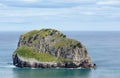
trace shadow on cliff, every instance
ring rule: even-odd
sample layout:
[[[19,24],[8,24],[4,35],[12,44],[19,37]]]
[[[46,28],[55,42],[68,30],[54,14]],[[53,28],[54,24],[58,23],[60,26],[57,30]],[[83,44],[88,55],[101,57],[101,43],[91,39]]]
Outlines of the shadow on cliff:
[[[90,78],[90,76],[91,70],[87,69],[33,69],[25,68],[21,69],[19,68],[15,68],[14,67],[13,72],[15,75],[15,77],[13,78]]]

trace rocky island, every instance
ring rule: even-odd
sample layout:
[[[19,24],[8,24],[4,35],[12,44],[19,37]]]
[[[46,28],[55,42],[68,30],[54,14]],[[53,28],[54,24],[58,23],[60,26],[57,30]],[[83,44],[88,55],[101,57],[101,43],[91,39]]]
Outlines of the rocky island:
[[[18,47],[17,48],[13,54],[12,59],[13,57],[13,64],[17,67],[21,67],[21,68],[25,67],[42,68],[54,68],[58,67],[63,68],[75,68],[79,67],[86,68],[94,68],[95,66],[95,64],[92,64],[92,62],[90,56],[89,56],[87,51],[84,45],[80,42],[76,40],[66,37],[66,35],[65,35],[59,31],[52,29],[43,29],[39,30],[34,30],[32,31],[21,35],[18,43]]]

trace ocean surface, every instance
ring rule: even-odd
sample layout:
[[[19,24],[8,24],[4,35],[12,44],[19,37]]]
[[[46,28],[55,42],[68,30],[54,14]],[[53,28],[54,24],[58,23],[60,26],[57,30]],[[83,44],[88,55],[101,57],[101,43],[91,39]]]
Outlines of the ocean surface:
[[[72,69],[59,68],[53,69],[55,68],[49,69],[43,69],[25,68],[18,68],[12,65],[12,54],[14,51],[16,49],[20,34],[25,33],[23,32],[2,32],[1,30],[0,35],[0,78],[120,78],[120,32],[106,31],[107,32],[100,31],[102,32],[93,31],[95,32],[82,31],[84,32],[74,31],[64,32],[68,37],[73,38],[77,40],[82,42],[86,47],[90,56],[91,56],[92,61],[97,65],[97,68],[94,70],[93,68],[92,70],[88,69],[80,69],[82,68]]]

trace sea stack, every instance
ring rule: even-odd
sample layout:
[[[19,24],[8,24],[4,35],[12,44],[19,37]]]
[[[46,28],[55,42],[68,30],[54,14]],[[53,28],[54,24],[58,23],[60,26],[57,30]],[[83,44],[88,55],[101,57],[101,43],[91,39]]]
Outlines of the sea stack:
[[[51,29],[42,29],[40,30],[34,30],[27,33],[21,35],[18,43],[18,47],[17,48],[13,54],[13,64],[17,67],[21,67],[21,68],[25,67],[42,68],[54,68],[58,67],[63,68],[76,68],[80,67],[85,68],[92,68],[95,66],[92,63],[90,56],[89,56],[87,51],[84,45],[80,42],[76,40],[66,37],[67,36],[57,30]]]

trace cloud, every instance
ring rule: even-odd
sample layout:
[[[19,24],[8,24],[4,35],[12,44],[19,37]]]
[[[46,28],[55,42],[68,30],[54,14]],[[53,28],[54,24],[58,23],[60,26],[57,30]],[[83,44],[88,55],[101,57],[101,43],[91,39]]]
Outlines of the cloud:
[[[69,2],[64,1],[66,2],[59,1],[61,2],[58,1],[54,2],[56,1],[44,0],[20,0],[12,1],[6,0],[8,1],[0,1],[2,3],[9,6],[10,7],[19,7],[32,8],[65,8],[77,6],[80,4],[76,2],[77,3]]]
[[[6,5],[2,3],[0,3],[0,8],[3,7],[7,6]]]
[[[1,1],[0,2],[5,4],[9,6],[10,7],[24,7],[29,8],[27,7],[32,8],[68,8],[75,7],[81,5],[91,5],[95,3],[95,0],[6,0],[4,1],[5,0]]]
[[[99,5],[120,5],[120,1],[118,0],[107,0],[105,1],[100,1],[96,3]]]
[[[25,23],[25,19],[21,18],[17,19],[17,17],[0,17],[0,24],[3,23],[5,24],[10,23],[17,23],[15,24],[21,23]]]
[[[0,2],[0,6],[3,6],[2,2],[1,4]]]
[[[88,15],[94,15],[95,13],[94,12],[86,11],[87,12],[83,12],[83,14]]]
[[[16,18],[11,20],[14,20],[9,22],[12,22],[17,19],[21,19],[22,16],[22,19],[27,19],[20,22],[26,21],[30,21],[28,22],[32,21],[26,18],[33,18],[33,20],[39,19],[48,20],[53,20],[53,21],[58,19],[59,20],[73,20],[87,21],[85,20],[90,21],[90,20],[94,21],[98,20],[99,21],[103,21],[104,19],[111,20],[118,19],[120,16],[120,8],[107,6],[103,6],[103,3],[100,3],[98,0],[97,2],[94,0],[39,0],[41,1],[35,0],[36,1],[32,0],[15,0],[17,1],[12,1],[2,2],[2,5],[6,5],[7,6],[1,9],[0,10],[0,17],[6,18]],[[8,20],[2,20],[5,21],[10,21]],[[112,0],[108,0],[106,1],[110,1]],[[31,3],[28,2],[30,1]],[[104,0],[103,2],[105,2]]]
[[[22,27],[23,25],[26,26],[32,26],[30,27],[37,26],[51,26],[52,24],[53,28],[55,25],[56,27],[59,26],[59,28],[63,29],[64,27],[65,26],[72,26],[67,28],[69,28],[73,29],[75,25],[76,26],[82,26],[81,23],[84,25],[88,23],[88,25],[86,25],[86,28],[92,28],[90,25],[91,21],[94,25],[94,23],[99,23],[96,25],[102,25],[105,26],[105,24],[103,25],[103,23],[107,22],[111,24],[112,26],[111,22],[119,22],[115,25],[119,25],[120,17],[120,1],[118,0],[0,0],[0,23],[2,27],[2,25],[11,26],[18,26]],[[61,27],[62,25],[63,27]],[[93,27],[94,29],[94,26]],[[23,28],[24,30],[24,27]],[[29,30],[29,27],[28,28]]]
[[[18,0],[20,1],[32,3],[35,3],[41,0]]]
[[[95,2],[95,0],[48,0],[49,2],[54,3],[88,3]]]
[[[0,17],[26,17],[39,16],[45,16],[58,15],[64,13],[64,11],[67,9],[51,9],[47,8],[49,9],[45,8],[47,9],[40,8],[42,9],[34,8],[12,8],[8,7],[10,8],[0,10]]]

